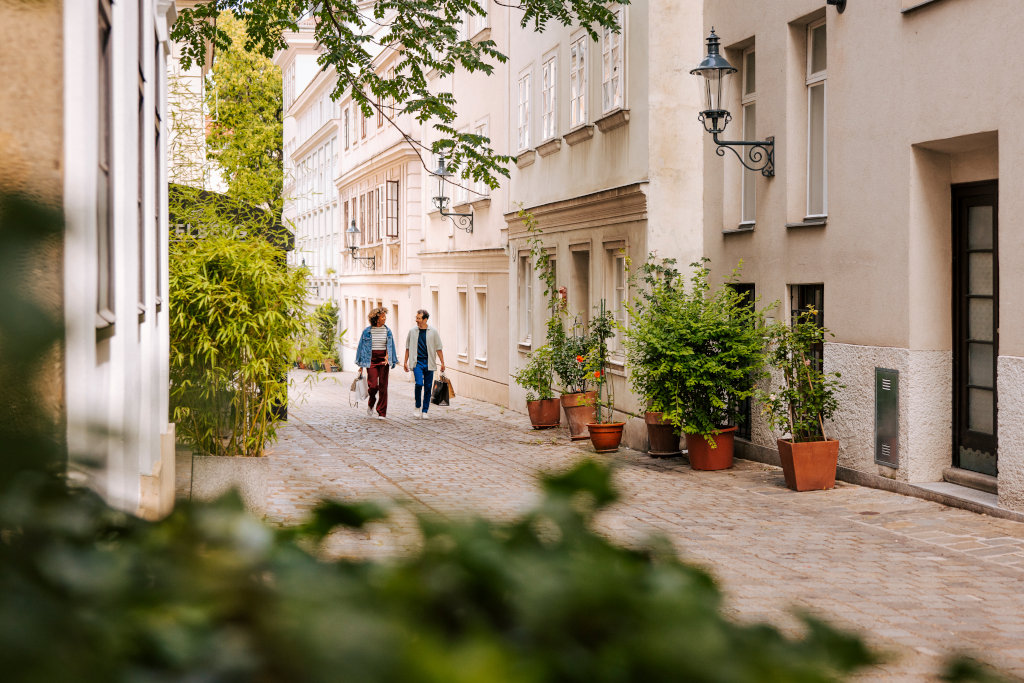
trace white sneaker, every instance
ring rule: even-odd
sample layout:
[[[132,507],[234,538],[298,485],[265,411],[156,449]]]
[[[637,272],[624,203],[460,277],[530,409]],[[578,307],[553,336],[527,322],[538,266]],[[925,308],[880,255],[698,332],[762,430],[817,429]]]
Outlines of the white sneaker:
[[[367,409],[367,416],[368,416],[372,417],[374,414],[373,408],[368,406]]]
[[[421,419],[428,419],[428,413],[425,412],[421,412],[420,415],[421,415]]]
[[[378,414],[376,417],[376,419],[380,420],[384,420],[386,419],[385,416]]]

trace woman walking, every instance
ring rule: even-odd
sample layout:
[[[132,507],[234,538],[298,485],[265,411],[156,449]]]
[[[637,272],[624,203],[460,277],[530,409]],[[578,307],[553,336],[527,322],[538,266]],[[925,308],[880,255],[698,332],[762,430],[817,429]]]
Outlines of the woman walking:
[[[369,397],[367,411],[367,416],[373,416],[375,404],[377,409],[377,419],[385,420],[387,408],[389,370],[397,365],[397,355],[391,330],[385,325],[387,312],[385,308],[375,308],[370,311],[369,320],[370,326],[364,329],[361,335],[356,354],[356,364],[361,368],[366,368]]]

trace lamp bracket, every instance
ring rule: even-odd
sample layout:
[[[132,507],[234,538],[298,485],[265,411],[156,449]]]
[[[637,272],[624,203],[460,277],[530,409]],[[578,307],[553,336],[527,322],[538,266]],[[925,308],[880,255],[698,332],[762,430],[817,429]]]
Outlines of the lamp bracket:
[[[446,212],[445,207],[448,201],[448,197],[433,197],[434,204],[438,207],[441,216],[449,218],[455,227],[472,235],[474,224],[474,215],[472,212],[468,213]]]
[[[350,255],[353,260],[360,260],[367,261],[371,270],[375,270],[376,262],[376,255],[364,256],[360,256],[356,255],[356,251],[358,247],[351,246],[348,247],[350,251]]]
[[[719,140],[717,132],[712,134],[716,147],[716,154],[724,157],[726,149],[733,152],[744,167],[752,171],[760,171],[764,177],[771,177],[775,176],[774,167],[774,136],[770,136],[762,141],[735,141]],[[741,154],[736,147],[747,147],[746,155]]]

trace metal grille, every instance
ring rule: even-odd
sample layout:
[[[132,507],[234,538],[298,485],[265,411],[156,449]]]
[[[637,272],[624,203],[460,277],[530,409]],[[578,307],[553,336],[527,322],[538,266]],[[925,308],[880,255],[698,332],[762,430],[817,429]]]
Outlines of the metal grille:
[[[899,415],[899,371],[875,367],[875,462],[894,468],[898,467]]]

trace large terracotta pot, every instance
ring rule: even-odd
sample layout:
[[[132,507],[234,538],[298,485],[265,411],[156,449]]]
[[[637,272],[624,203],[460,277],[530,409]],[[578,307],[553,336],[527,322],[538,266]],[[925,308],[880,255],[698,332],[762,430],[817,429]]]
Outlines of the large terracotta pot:
[[[734,438],[736,426],[720,428],[712,438],[717,447],[712,448],[704,436],[696,434],[686,434],[686,442],[689,460],[692,468],[698,470],[718,470],[730,468],[733,464]]]
[[[787,486],[796,491],[824,490],[834,488],[839,446],[838,440],[818,441],[795,443],[780,438],[777,442],[783,472]]]
[[[667,457],[680,455],[680,434],[672,424],[663,420],[661,412],[647,411],[645,417],[649,440],[649,448],[648,453],[653,457]]]
[[[583,440],[588,438],[587,424],[596,422],[596,391],[587,391],[589,392],[562,394],[560,399],[569,427],[571,440]]]
[[[533,429],[546,429],[559,426],[560,422],[560,404],[559,399],[554,398],[531,401],[527,401],[527,407]]]
[[[625,422],[618,422],[616,423],[589,423],[586,425],[595,451],[600,453],[617,451],[621,441],[624,426]]]

